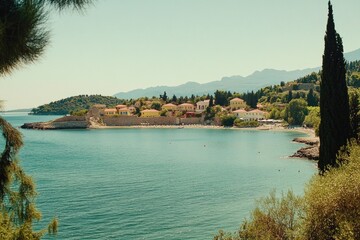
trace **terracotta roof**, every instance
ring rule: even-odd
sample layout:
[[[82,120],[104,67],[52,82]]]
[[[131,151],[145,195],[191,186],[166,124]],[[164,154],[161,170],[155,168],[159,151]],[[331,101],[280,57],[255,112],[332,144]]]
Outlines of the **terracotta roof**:
[[[155,112],[153,113],[158,112],[160,111],[153,109],[152,109],[147,109],[140,112]]]
[[[230,102],[233,101],[239,101],[243,102],[245,101],[239,98],[233,98],[235,99],[231,99]]]
[[[245,112],[246,114],[247,111],[243,109],[240,109],[232,112],[237,113],[244,113]]]
[[[265,112],[258,109],[255,109],[248,112],[259,113],[265,113]]]
[[[202,101],[198,101],[197,104],[202,103],[209,103],[211,101],[209,99]]]
[[[121,108],[119,109],[123,108],[126,108],[128,106],[120,104],[115,107],[117,108]]]
[[[180,106],[193,106],[194,108],[194,105],[189,103],[184,103],[179,105]]]
[[[118,111],[114,108],[110,109],[106,109],[103,111],[108,112],[114,112]]]
[[[170,103],[166,104],[164,104],[163,107],[168,107],[166,106],[172,107],[176,107],[177,105]]]

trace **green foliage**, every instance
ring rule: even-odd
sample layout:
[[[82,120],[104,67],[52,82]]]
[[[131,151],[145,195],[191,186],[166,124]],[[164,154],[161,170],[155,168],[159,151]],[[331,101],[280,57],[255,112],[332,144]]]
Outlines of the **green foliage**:
[[[163,95],[160,95],[160,99],[161,99],[165,102],[167,102],[168,98],[166,92],[165,90]]]
[[[87,114],[88,110],[86,109],[82,109],[84,110],[72,111],[71,110],[70,115],[77,116],[85,116]]]
[[[310,74],[300,78],[295,81],[298,83],[311,83],[316,84],[319,80],[320,82],[320,73],[316,73],[314,72]]]
[[[161,110],[161,104],[158,102],[152,102],[151,107],[151,109],[155,109],[159,111]]]
[[[284,116],[284,120],[286,121],[291,125],[301,125],[303,122],[308,112],[307,105],[306,101],[303,99],[292,99],[289,104],[286,106]]]
[[[205,121],[210,120],[210,121],[214,119],[216,113],[214,108],[209,106],[209,107],[206,108],[205,115],[204,119]]]
[[[305,117],[304,124],[308,127],[314,128],[316,136],[318,136],[319,132],[320,118],[320,108],[318,107],[309,107],[309,114]]]
[[[229,105],[229,98],[233,97],[232,96],[232,94],[230,92],[222,91],[217,90],[214,94],[215,95],[214,99],[215,97],[215,105],[217,105],[224,106]]]
[[[114,106],[118,104],[123,104],[124,101],[112,96],[90,95],[81,95],[62,99],[48,104],[42,105],[36,108],[32,109],[32,113],[36,115],[64,115],[69,114],[73,112],[81,111],[85,109],[89,109],[92,105],[97,104],[104,104],[108,106]]]
[[[92,1],[88,0],[35,0],[31,1],[27,0],[2,0],[0,3],[0,59],[0,75],[8,74],[13,70],[19,67],[23,64],[27,64],[35,61],[40,57],[49,41],[49,31],[45,28],[45,23],[49,14],[48,7],[55,7],[61,9],[71,6],[80,9]]]
[[[269,117],[269,119],[281,119],[281,112],[278,108],[274,107],[273,107],[270,112]]]
[[[258,127],[260,125],[258,121],[253,121],[255,120],[250,121],[246,121],[238,119],[237,118],[234,122],[234,124],[236,127],[243,128],[254,127]]]
[[[308,106],[318,106],[319,100],[319,99],[315,93],[314,93],[313,89],[310,89],[306,97],[307,102]]]
[[[225,115],[221,116],[221,125],[225,126],[226,127],[232,127],[234,124],[234,122],[236,118],[234,115]]]
[[[160,116],[167,116],[168,110],[166,109],[164,109],[160,111]]]

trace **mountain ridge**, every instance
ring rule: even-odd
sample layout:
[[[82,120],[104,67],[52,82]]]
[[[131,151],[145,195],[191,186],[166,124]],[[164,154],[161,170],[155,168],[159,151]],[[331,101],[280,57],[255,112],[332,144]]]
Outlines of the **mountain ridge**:
[[[125,92],[119,92],[113,95],[114,96],[123,99],[133,99],[141,97],[147,97],[158,96],[166,91],[168,96],[176,95],[177,96],[189,96],[192,94],[197,95],[212,94],[217,90],[224,90],[234,92],[240,92],[255,91],[263,87],[270,85],[278,84],[282,81],[286,82],[294,80],[314,72],[320,71],[321,67],[317,67],[313,68],[308,68],[300,70],[291,70],[293,71],[271,69],[267,68],[260,71],[258,70],[247,76],[246,77],[238,75],[221,77],[221,79],[205,83],[199,83],[191,81],[175,86],[156,86],[145,88],[140,88]],[[344,54],[347,61],[351,61],[360,60],[360,48],[358,49]]]

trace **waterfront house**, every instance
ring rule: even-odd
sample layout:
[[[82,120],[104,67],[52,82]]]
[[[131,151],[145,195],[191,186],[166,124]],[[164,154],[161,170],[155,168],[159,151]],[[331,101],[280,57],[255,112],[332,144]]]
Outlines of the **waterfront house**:
[[[233,114],[238,118],[242,120],[247,121],[253,120],[257,121],[265,119],[266,115],[266,112],[262,111],[258,109],[253,110],[249,111],[247,111],[243,109],[238,109],[240,110],[233,111]]]
[[[165,109],[168,111],[176,111],[178,108],[178,106],[174,104],[170,103],[166,104],[165,103],[162,107],[163,111]]]
[[[160,117],[160,112],[158,110],[152,109],[147,109],[142,111],[141,112],[141,117]]]
[[[189,103],[183,103],[182,105],[181,103],[178,107],[178,110],[181,111],[189,112],[193,112],[195,109],[194,105]]]
[[[246,102],[243,100],[239,98],[233,98],[235,99],[231,99],[230,102],[230,106],[231,110],[235,110],[245,108],[246,106]]]
[[[245,119],[247,116],[247,111],[243,109],[240,109],[233,111],[233,113],[236,117],[240,119],[245,120]]]
[[[109,116],[117,114],[117,109],[115,108],[109,108],[111,109],[106,108],[104,111],[104,114],[107,116]]]
[[[130,110],[127,108],[122,108],[117,110],[119,115],[122,116],[130,116],[131,114]]]
[[[201,113],[207,109],[207,107],[209,107],[210,100],[203,100],[205,101],[200,101],[196,103],[196,111],[197,113]]]
[[[261,120],[265,119],[266,115],[266,112],[262,111],[258,109],[256,109],[249,111],[248,114],[250,120]]]

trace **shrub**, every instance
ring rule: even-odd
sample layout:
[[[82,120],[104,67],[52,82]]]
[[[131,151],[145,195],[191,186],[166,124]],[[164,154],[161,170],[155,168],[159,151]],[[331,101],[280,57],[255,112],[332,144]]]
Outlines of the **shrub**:
[[[88,110],[84,109],[76,111],[71,111],[70,114],[74,116],[85,116],[87,114]]]
[[[238,119],[237,118],[234,122],[234,124],[235,126],[240,128],[251,127],[258,127],[260,125],[258,121],[253,121],[255,120],[249,121],[245,121]]]
[[[222,125],[226,127],[230,127],[234,125],[234,122],[236,118],[234,115],[225,115],[221,116],[221,125]]]
[[[318,107],[309,107],[309,114],[306,116],[304,122],[302,123],[306,125],[306,126],[314,128],[316,136],[320,135],[319,134],[320,116],[320,108]]]

